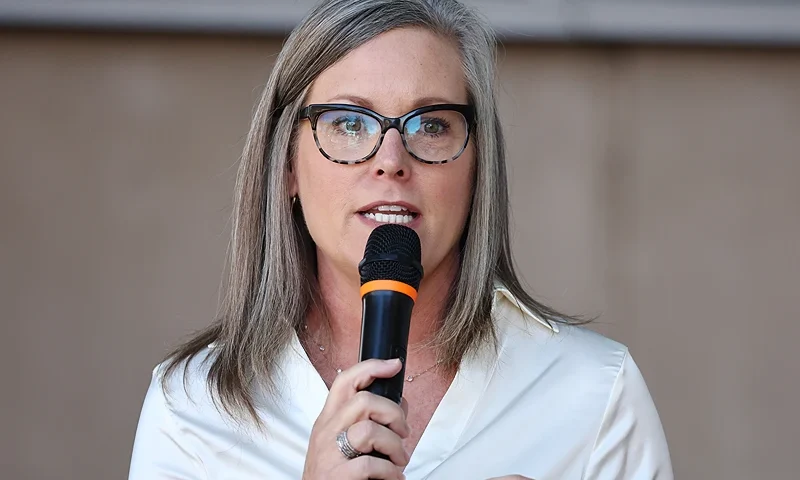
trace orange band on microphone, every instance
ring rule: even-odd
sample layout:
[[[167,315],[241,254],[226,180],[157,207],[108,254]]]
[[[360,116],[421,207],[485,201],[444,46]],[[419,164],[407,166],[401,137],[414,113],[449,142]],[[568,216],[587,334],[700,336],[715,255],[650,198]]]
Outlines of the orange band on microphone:
[[[361,286],[360,292],[362,297],[368,293],[380,290],[386,290],[395,291],[406,294],[415,302],[417,298],[417,291],[409,285],[402,282],[391,280],[375,280],[366,283]]]

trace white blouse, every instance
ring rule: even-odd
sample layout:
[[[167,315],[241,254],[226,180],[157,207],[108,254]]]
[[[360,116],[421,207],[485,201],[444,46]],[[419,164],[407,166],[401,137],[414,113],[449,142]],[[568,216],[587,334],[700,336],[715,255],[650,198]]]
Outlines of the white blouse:
[[[626,347],[584,328],[562,325],[555,329],[518,306],[509,291],[498,286],[493,309],[501,345],[498,356],[465,359],[421,437],[405,471],[407,479],[483,479],[516,473],[538,480],[602,479],[671,480],[673,476],[668,448],[656,409],[643,379]],[[201,361],[213,353],[213,346],[189,364],[185,390],[181,371],[171,377],[166,396],[160,385],[161,365],[154,370],[139,420],[129,474],[129,480],[188,479],[284,480],[301,478],[311,429],[326,400],[328,389],[295,337],[282,362],[280,399],[256,393],[257,408],[266,426],[266,435],[236,424],[216,409],[205,385],[208,362]]]

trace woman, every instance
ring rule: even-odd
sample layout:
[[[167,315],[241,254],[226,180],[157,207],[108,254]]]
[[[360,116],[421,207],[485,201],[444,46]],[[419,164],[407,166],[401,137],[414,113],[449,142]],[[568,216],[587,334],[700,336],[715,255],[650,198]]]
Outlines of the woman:
[[[521,287],[510,261],[504,148],[493,90],[495,44],[491,32],[473,13],[455,0],[329,0],[316,7],[289,37],[275,65],[254,118],[239,171],[232,240],[229,285],[219,320],[178,349],[156,370],[143,407],[133,453],[130,478],[341,479],[483,479],[506,475],[540,479],[667,479],[673,477],[663,431],[643,379],[625,347],[572,324],[576,322],[534,301]],[[357,362],[361,326],[358,264],[371,229],[384,222],[405,223],[420,235],[425,274],[413,312],[402,406],[362,390],[375,379],[393,377],[401,368],[399,360]],[[389,459],[363,454],[376,451]],[[384,116],[402,120],[382,123]]]

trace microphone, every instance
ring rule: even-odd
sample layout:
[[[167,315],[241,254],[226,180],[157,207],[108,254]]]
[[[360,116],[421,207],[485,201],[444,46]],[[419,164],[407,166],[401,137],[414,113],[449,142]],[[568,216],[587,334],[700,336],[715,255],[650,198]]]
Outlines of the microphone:
[[[402,364],[401,371],[390,379],[376,379],[366,390],[400,404],[402,397],[407,349],[411,315],[423,273],[421,262],[421,249],[419,237],[413,229],[397,224],[385,224],[374,228],[366,244],[364,257],[358,265],[361,279],[362,316],[361,342],[359,356],[361,361],[373,358],[384,359],[399,358]]]

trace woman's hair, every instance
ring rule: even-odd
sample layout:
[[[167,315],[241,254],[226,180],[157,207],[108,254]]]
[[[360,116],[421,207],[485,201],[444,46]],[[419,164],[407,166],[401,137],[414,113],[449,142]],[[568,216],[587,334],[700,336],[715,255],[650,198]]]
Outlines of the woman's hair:
[[[216,321],[169,354],[163,379],[215,342],[207,380],[213,399],[232,417],[261,424],[253,403],[252,386],[256,383],[270,395],[278,394],[274,380],[281,356],[304,321],[310,306],[321,306],[316,277],[316,251],[299,206],[290,199],[289,178],[299,113],[310,85],[321,73],[355,49],[384,32],[403,27],[422,27],[453,43],[460,53],[470,102],[475,108],[477,121],[473,133],[476,158],[470,210],[460,242],[461,259],[455,281],[451,287],[439,330],[431,344],[445,365],[455,366],[465,356],[487,346],[496,347],[495,327],[491,314],[494,281],[502,283],[521,303],[548,322],[577,322],[532,299],[523,289],[512,264],[509,236],[509,214],[504,141],[498,116],[494,88],[496,63],[494,34],[481,17],[456,0],[326,0],[317,5],[291,33],[278,56],[254,115],[241,160],[236,186],[226,292]]]

